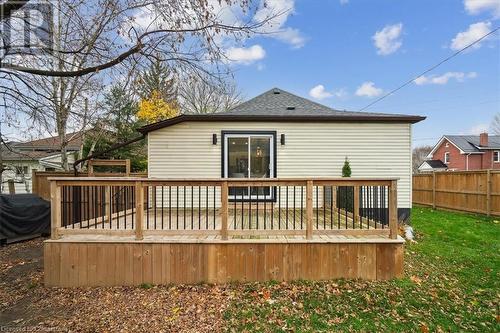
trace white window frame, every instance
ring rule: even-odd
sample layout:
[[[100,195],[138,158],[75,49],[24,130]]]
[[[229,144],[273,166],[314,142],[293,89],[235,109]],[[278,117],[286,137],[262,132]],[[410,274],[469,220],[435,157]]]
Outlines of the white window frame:
[[[270,150],[270,162],[269,169],[270,177],[268,178],[273,178],[274,173],[274,158],[275,150],[274,139],[275,139],[273,134],[259,134],[247,133],[241,132],[243,133],[228,133],[224,134],[224,174],[224,178],[228,178],[228,146],[229,148],[228,139],[231,138],[248,138],[248,165],[247,170],[248,178],[251,179],[250,175],[251,165],[251,160],[250,156],[251,152],[251,137],[264,137],[269,138]],[[269,194],[270,195],[262,196],[259,195],[259,199],[269,200],[273,200],[273,191],[271,187]],[[246,195],[242,197],[245,200],[250,199],[257,200],[257,195]],[[241,199],[241,196],[229,195],[228,198],[234,200]]]
[[[449,164],[450,160],[449,158],[450,154],[449,152],[445,152],[444,157],[444,162],[445,164]]]
[[[493,151],[493,162],[498,163],[500,163],[500,151]],[[495,160],[495,153],[497,154],[497,158]]]

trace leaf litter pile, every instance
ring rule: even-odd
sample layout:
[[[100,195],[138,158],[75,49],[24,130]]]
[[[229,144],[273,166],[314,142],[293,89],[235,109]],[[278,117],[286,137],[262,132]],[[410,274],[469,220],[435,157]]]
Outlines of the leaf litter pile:
[[[390,281],[339,280],[314,282],[308,281],[181,286],[160,286],[144,285],[136,287],[96,288],[44,288],[43,281],[42,239],[7,246],[0,249],[0,328],[40,331],[103,332],[188,332],[253,331],[270,332],[295,331],[386,332],[390,331],[411,332],[438,332],[459,331],[500,332],[499,295],[499,275],[500,259],[499,250],[500,228],[498,220],[471,215],[437,211],[416,207],[412,212],[416,241],[405,245],[405,273],[403,278]]]

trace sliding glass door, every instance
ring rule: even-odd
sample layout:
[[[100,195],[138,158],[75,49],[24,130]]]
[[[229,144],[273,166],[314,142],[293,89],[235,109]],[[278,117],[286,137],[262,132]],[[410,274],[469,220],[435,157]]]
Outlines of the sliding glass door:
[[[224,139],[224,177],[229,178],[251,178],[255,179],[266,178],[270,178],[274,173],[274,167],[273,163],[274,159],[274,136],[271,134],[251,134],[240,133],[236,134],[225,134]],[[271,191],[269,187],[260,187],[251,189],[247,187],[230,188],[230,199],[271,199]]]

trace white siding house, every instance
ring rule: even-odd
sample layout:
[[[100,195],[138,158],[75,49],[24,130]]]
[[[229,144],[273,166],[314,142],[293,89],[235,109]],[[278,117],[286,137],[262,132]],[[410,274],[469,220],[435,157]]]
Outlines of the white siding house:
[[[174,178],[271,177],[285,178],[308,177],[340,177],[345,158],[349,159],[353,177],[398,177],[398,207],[407,215],[411,204],[412,183],[411,124],[424,119],[423,117],[413,116],[337,111],[278,89],[273,89],[225,113],[209,115],[184,115],[144,127],[140,130],[148,136],[148,177]],[[265,167],[261,167],[263,158]]]

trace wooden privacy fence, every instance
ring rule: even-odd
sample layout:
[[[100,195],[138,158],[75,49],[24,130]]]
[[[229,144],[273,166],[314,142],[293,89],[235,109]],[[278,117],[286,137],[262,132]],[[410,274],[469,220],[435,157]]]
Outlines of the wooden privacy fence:
[[[233,237],[253,237],[273,235],[304,235],[309,240],[314,235],[342,234],[359,236],[368,235],[387,235],[393,239],[397,239],[397,178],[376,179],[366,178],[290,179],[176,179],[75,177],[71,178],[50,178],[52,217],[52,237],[57,240],[61,235],[78,234],[99,234],[121,236],[134,236],[137,241],[148,235],[195,235],[199,236],[218,235],[224,240]]]
[[[423,205],[439,208],[469,212],[500,216],[500,171],[488,170],[480,170],[478,171],[447,171],[424,174],[413,175],[413,188],[412,199],[413,203]]]

